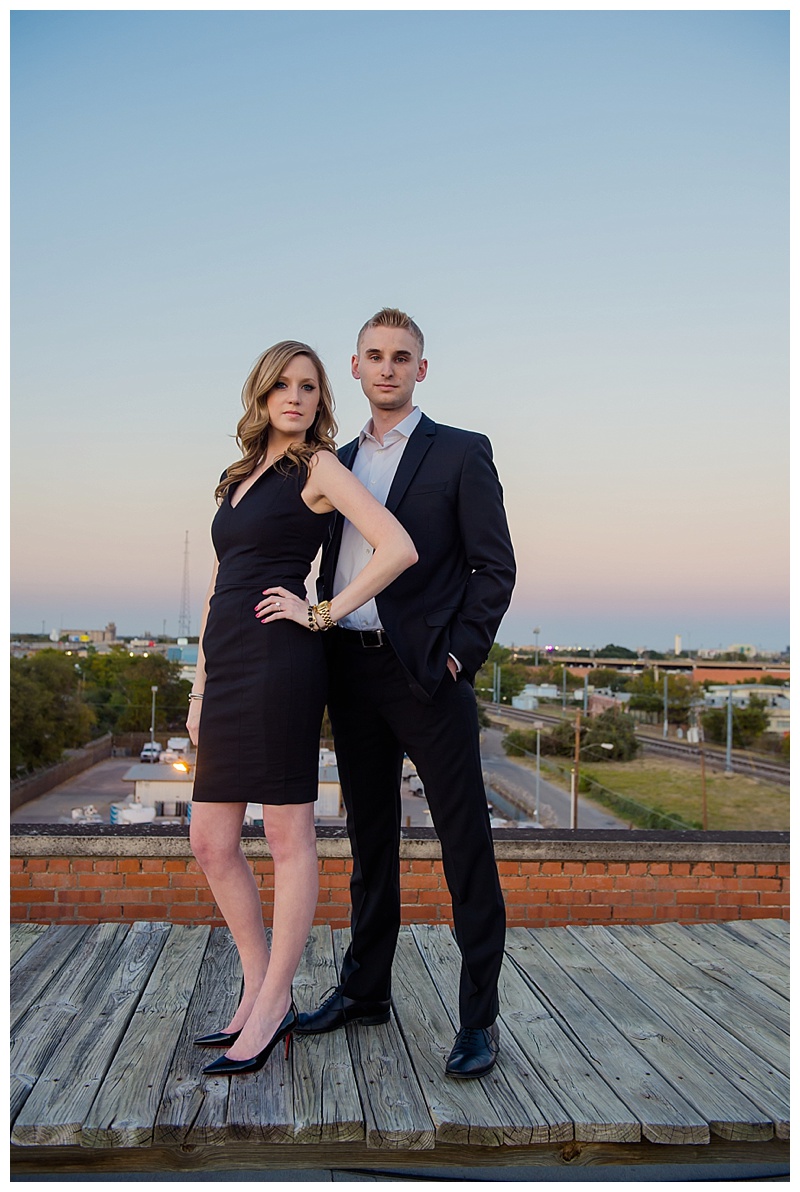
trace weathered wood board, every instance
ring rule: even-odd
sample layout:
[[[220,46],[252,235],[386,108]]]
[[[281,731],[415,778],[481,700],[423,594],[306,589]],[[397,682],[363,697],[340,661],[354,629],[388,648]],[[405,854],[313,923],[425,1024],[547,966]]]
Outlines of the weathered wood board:
[[[373,1170],[378,1174],[396,1170],[401,1178],[412,1178],[419,1167],[436,1168],[444,1181],[455,1166],[495,1169],[499,1166],[523,1168],[596,1169],[610,1166],[641,1167],[643,1182],[647,1182],[647,1164],[707,1165],[769,1163],[784,1166],[788,1172],[789,1142],[774,1139],[762,1144],[725,1142],[715,1137],[708,1145],[661,1145],[644,1142],[623,1144],[580,1144],[573,1142],[526,1147],[438,1146],[429,1152],[396,1152],[390,1156],[382,1151],[367,1148],[364,1142],[305,1147],[232,1142],[224,1146],[168,1147],[89,1151],[80,1147],[14,1147],[12,1153],[13,1175],[51,1174],[56,1170],[63,1175],[139,1173],[196,1173],[206,1180],[218,1173],[222,1180],[229,1171],[252,1172],[256,1180],[260,1171],[336,1170],[344,1173]]]
[[[688,940],[697,941],[704,950],[710,963],[726,963],[732,960],[743,971],[757,980],[783,999],[783,1005],[789,1005],[789,969],[785,964],[761,953],[744,940],[733,933],[720,930],[719,925],[705,923],[688,925],[685,929]],[[660,930],[664,925],[658,925]]]
[[[119,949],[128,933],[128,927],[120,924],[104,924],[83,936],[78,947],[42,992],[37,1002],[31,1005],[12,1031],[11,1069],[11,1116],[13,1121],[55,1050],[81,1015],[93,1014],[97,994],[108,980]]]
[[[641,1054],[603,1012],[602,1003],[596,1004],[591,998],[593,970],[587,960],[578,974],[573,948],[566,950],[558,948],[559,936],[519,928],[508,932],[507,952],[540,998],[544,999],[561,1028],[583,1056],[640,1124],[643,1136],[650,1141],[665,1144],[708,1143],[710,1134],[706,1118],[685,1099]]]
[[[453,1044],[455,1030],[437,990],[430,980],[422,957],[408,927],[400,931],[393,975],[393,998],[404,1039],[436,1130],[436,1141],[498,1147],[503,1145],[505,1124],[480,1081],[449,1081],[444,1074],[445,1063]]]
[[[12,968],[31,946],[37,941],[38,937],[48,930],[47,924],[13,923],[10,930],[10,964]]]
[[[122,946],[114,956],[113,972],[92,1014],[84,1016],[63,1039],[52,1055],[18,1115],[12,1131],[13,1142],[24,1145],[47,1143],[64,1146],[81,1141],[82,1128],[104,1076],[112,1062],[117,1047],[125,1032],[169,932],[168,925],[160,923],[135,923],[130,929]]]
[[[742,989],[746,973],[737,987],[729,974],[727,981],[714,980],[714,970],[709,973],[698,964],[689,963],[685,951],[683,956],[672,950],[643,927],[632,927],[624,936],[625,946],[649,968],[696,1006],[783,1074],[789,1075],[788,1013],[777,1023],[771,1022],[774,1006],[764,995],[755,995]],[[609,931],[619,938],[619,927],[609,927]]]
[[[232,1017],[240,1000],[242,988],[241,966],[232,936],[226,928],[217,928],[212,931],[201,965],[158,1108],[154,1128],[154,1144],[189,1145],[221,1145],[228,1139],[227,1112],[231,1081],[226,1078],[203,1075],[202,1068],[222,1053],[219,1048],[201,1048],[194,1044],[194,1038],[224,1028]]]
[[[356,1024],[346,1027],[346,1035],[359,1094],[365,1117],[366,1143],[369,1148],[391,1150],[429,1150],[435,1146],[435,1131],[394,1013],[388,1023],[371,1026]],[[349,930],[337,930],[333,934],[336,967],[339,972],[349,939]]]
[[[519,976],[506,964],[500,982],[500,1051],[496,1068],[480,1082],[498,1116],[504,1123],[504,1145],[529,1145],[554,1141],[567,1141],[574,1136],[573,1115],[557,1098],[558,1091],[553,1065],[533,1063],[518,1041],[505,1014],[506,1005],[512,1008],[521,1001],[535,1014],[538,1007],[530,1007],[530,998],[517,999]],[[431,980],[441,993],[455,1032],[458,1028],[458,992],[461,958],[454,937],[447,927],[432,925],[415,925],[410,930],[429,972]],[[543,1025],[542,1017],[536,1016],[537,1028]]]
[[[657,1041],[659,1045],[659,1070],[670,1079],[675,1079],[675,1065],[681,1056],[684,1062],[680,1087],[687,1089],[692,1075],[700,1084],[691,1100],[699,1109],[698,1100],[705,1088],[706,1095],[715,1099],[718,1108],[708,1115],[711,1130],[724,1137],[762,1139],[770,1137],[773,1127],[780,1137],[788,1127],[788,1082],[780,1072],[769,1065],[679,992],[675,991],[627,948],[620,937],[604,927],[566,928],[570,936],[606,967],[622,1002],[626,987],[635,993],[636,999],[647,1011],[636,1033],[627,1035],[645,1053]],[[669,1040],[667,1055],[662,1047]]]
[[[364,1118],[345,1032],[338,1030],[327,1034],[296,1036],[293,1052],[294,1096],[294,1139],[296,1143],[312,1144],[359,1141],[365,1138]],[[331,932],[326,926],[312,927],[294,982],[295,1000],[299,1010],[307,1012],[317,1008],[329,990],[338,984],[338,973],[334,958]]]
[[[15,965],[11,973],[10,992],[11,1005],[10,1024],[12,1029],[31,1005],[36,1003],[51,980],[69,960],[89,930],[88,926],[68,925],[59,925],[53,927],[33,943]]]
[[[789,1030],[789,1001],[787,996],[774,988],[774,984],[763,980],[764,971],[755,971],[737,958],[737,943],[733,939],[728,954],[709,946],[710,938],[681,929],[680,925],[671,923],[648,926],[645,930],[703,973],[728,988],[742,1008],[764,1018],[786,1035]]]
[[[209,927],[173,925],[129,1023],[83,1123],[80,1140],[82,1145],[94,1147],[127,1147],[148,1145],[152,1142],[156,1114],[167,1079],[173,1055],[208,939]]]
[[[788,969],[789,963],[789,952],[786,940],[772,931],[761,921],[726,921],[723,926],[726,932],[748,943],[760,957],[764,958],[768,957],[776,963],[783,965]]]

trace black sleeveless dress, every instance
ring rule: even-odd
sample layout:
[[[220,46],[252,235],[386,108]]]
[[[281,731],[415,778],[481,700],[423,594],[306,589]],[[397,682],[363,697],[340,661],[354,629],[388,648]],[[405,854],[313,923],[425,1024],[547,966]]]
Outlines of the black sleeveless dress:
[[[233,507],[229,488],[212,524],[212,540],[220,563],[203,639],[206,669],[193,797],[193,801],[295,804],[316,801],[318,790],[319,732],[326,699],[326,674],[321,635],[288,619],[262,624],[253,611],[266,588],[280,585],[305,599],[305,579],[334,515],[314,514],[301,498],[308,470],[291,466],[286,474],[273,467],[268,468]]]

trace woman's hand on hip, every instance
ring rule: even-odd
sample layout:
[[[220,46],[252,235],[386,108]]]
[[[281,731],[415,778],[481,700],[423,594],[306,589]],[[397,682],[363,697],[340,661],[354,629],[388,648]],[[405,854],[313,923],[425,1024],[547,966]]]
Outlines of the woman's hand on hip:
[[[308,624],[308,604],[306,600],[299,597],[285,588],[280,586],[267,589],[263,592],[264,599],[255,606],[255,616],[264,624],[281,619],[292,620],[307,628]]]
[[[199,729],[201,714],[202,700],[198,699],[191,699],[189,706],[189,710],[186,721],[186,726],[192,743],[196,748],[198,744]]]

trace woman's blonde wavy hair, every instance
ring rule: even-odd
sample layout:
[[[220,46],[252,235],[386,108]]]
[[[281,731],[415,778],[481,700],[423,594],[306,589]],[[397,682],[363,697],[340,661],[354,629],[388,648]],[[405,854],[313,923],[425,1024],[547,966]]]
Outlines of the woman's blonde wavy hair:
[[[228,489],[248,477],[266,453],[269,425],[267,398],[288,364],[295,356],[306,355],[315,366],[319,379],[319,405],[314,421],[307,431],[304,442],[290,445],[276,464],[282,471],[308,464],[315,453],[321,450],[336,451],[334,439],[338,429],[334,416],[334,400],[329,380],[321,360],[311,347],[298,341],[282,341],[265,350],[255,363],[242,389],[242,401],[245,411],[237,426],[236,440],[243,457],[230,465],[215,491],[216,502],[221,503]]]

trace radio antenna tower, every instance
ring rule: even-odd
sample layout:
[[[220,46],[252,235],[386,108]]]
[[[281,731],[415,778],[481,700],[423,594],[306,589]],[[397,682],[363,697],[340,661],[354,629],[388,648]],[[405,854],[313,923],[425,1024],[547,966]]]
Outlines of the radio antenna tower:
[[[190,589],[189,566],[189,534],[188,529],[185,533],[184,564],[180,611],[178,621],[178,636],[189,638],[190,634]]]

